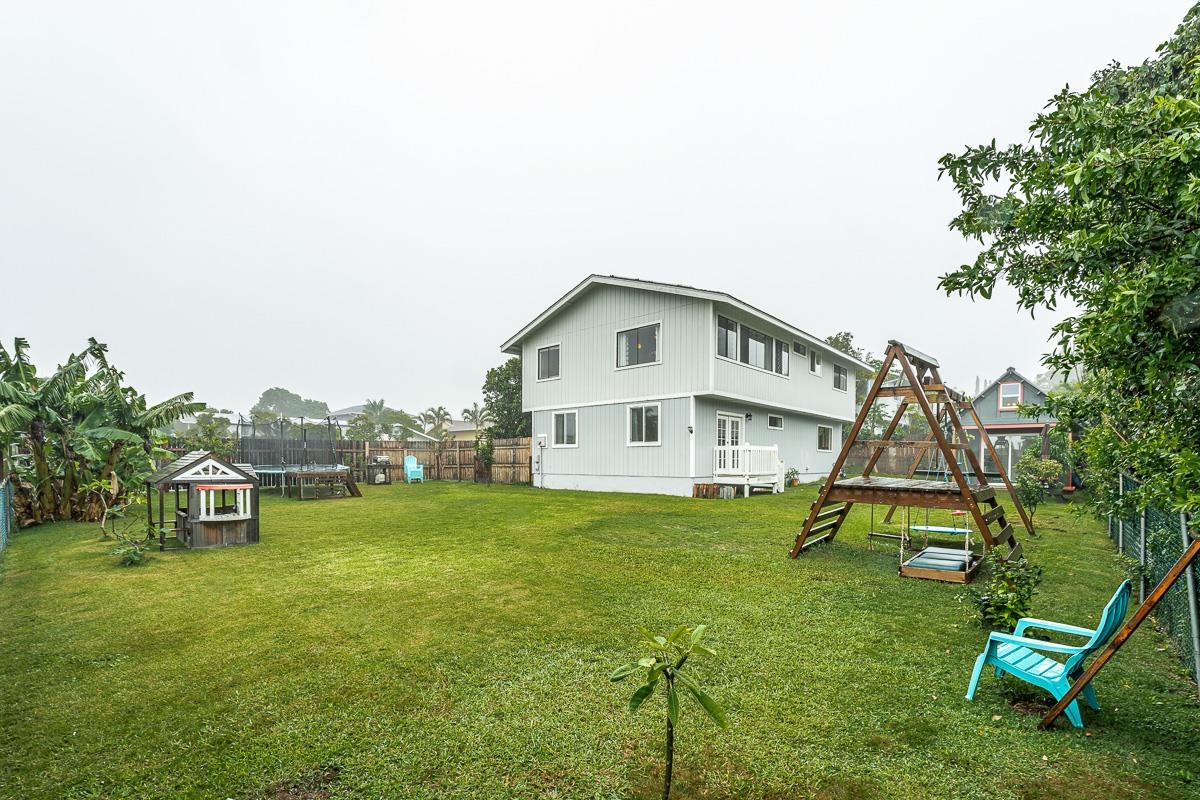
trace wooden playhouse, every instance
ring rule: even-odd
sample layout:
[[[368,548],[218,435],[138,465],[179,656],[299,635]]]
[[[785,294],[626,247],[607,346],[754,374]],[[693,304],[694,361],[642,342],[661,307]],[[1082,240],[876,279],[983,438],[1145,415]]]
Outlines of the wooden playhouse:
[[[234,464],[208,451],[192,451],[165,466],[146,480],[148,525],[158,530],[160,550],[165,549],[167,538],[174,537],[188,548],[206,548],[259,542],[259,480],[254,468],[247,464]],[[173,495],[173,514],[168,518],[165,500],[167,493]]]

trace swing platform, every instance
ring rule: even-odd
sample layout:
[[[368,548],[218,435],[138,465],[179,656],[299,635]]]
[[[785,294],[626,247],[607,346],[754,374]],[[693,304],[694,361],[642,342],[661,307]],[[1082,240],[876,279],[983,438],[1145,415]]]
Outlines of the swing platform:
[[[982,564],[982,557],[973,552],[957,549],[927,546],[909,558],[900,565],[899,574],[905,577],[918,578],[964,584],[970,582]]]

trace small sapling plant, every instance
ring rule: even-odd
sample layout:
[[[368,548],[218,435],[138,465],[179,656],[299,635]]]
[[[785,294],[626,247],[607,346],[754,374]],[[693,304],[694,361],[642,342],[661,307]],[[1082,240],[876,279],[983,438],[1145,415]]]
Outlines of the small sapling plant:
[[[644,628],[639,629],[643,635],[642,644],[651,651],[649,655],[621,666],[612,673],[611,680],[615,682],[623,681],[636,674],[644,677],[644,684],[634,692],[629,702],[629,713],[636,712],[655,692],[666,697],[666,724],[665,767],[662,799],[668,800],[671,789],[675,730],[680,720],[680,693],[690,697],[714,723],[725,729],[728,725],[725,713],[721,706],[702,690],[697,680],[686,667],[695,655],[714,656],[714,652],[701,644],[706,628],[704,624],[693,628],[680,624],[668,636],[656,635]]]

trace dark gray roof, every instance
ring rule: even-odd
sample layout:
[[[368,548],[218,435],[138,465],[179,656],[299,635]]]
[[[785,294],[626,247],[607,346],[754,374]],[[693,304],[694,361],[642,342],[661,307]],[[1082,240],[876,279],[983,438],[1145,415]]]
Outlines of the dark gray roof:
[[[228,461],[209,451],[197,450],[188,453],[161,468],[147,478],[146,483],[150,485],[157,485],[177,481],[194,482],[199,481],[215,483],[226,482],[234,483],[249,480],[257,481],[258,477],[253,467],[248,464],[239,464]],[[230,476],[210,475],[180,478],[179,476],[206,459],[209,459],[239,475]]]

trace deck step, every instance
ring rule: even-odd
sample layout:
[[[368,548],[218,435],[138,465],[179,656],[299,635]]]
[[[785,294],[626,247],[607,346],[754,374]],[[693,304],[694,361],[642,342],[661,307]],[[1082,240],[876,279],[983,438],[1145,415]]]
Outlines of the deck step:
[[[840,524],[840,519],[836,518],[812,526],[809,531],[809,537],[828,531],[832,534]]]
[[[818,523],[836,516],[838,516],[845,512],[847,508],[847,504],[843,504],[836,507],[832,507],[826,508],[819,512],[813,520],[814,524]]]
[[[989,524],[1004,516],[1006,512],[1003,506],[997,506],[983,515],[983,519],[986,524]]]
[[[802,551],[809,549],[812,546],[828,540],[832,533],[825,533],[816,537],[811,536],[807,538],[801,550]],[[799,538],[799,533],[796,537]]]
[[[1012,545],[1014,541],[1014,532],[1011,525],[1005,525],[993,538],[993,546]]]

